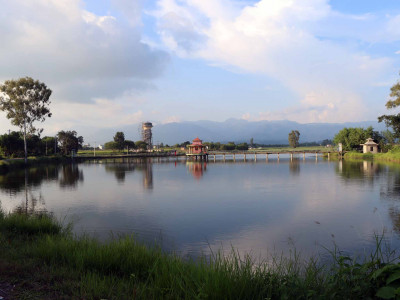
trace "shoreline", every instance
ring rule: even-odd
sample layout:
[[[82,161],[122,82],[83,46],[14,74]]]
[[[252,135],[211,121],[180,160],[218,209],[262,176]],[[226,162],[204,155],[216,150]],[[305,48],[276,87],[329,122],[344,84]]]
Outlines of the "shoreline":
[[[51,299],[210,299],[328,299],[394,298],[397,292],[393,286],[400,285],[398,257],[386,251],[382,242],[383,238],[376,237],[376,249],[371,255],[361,259],[341,255],[339,249],[327,250],[333,258],[332,265],[321,265],[317,258],[304,260],[294,251],[290,258],[275,254],[269,262],[258,262],[248,255],[240,256],[233,248],[230,255],[224,256],[219,252],[196,259],[184,259],[173,253],[165,253],[158,246],[150,247],[140,243],[131,236],[116,239],[103,243],[87,236],[77,237],[72,235],[70,224],[64,225],[49,215],[4,214],[0,212],[0,283],[5,286],[14,285],[13,290],[8,290],[8,296],[12,298]]]

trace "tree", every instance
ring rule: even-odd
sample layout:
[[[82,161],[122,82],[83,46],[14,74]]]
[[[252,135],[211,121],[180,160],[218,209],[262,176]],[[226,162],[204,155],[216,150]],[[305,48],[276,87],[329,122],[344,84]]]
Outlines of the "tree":
[[[52,117],[48,106],[50,103],[49,99],[52,92],[45,84],[28,77],[13,80],[8,80],[0,86],[0,109],[7,113],[7,118],[10,119],[12,124],[19,127],[23,135],[24,143],[25,164],[27,161],[27,134],[34,133],[37,129],[32,125],[36,121],[43,122],[46,117]]]
[[[112,150],[117,149],[117,143],[113,141],[109,141],[111,142],[107,142],[104,144],[104,148],[107,150]]]
[[[254,140],[252,137],[250,140],[250,146],[253,147],[254,147]]]
[[[23,140],[21,137],[19,132],[12,131],[12,132],[8,134],[0,135],[0,152],[4,154],[3,155],[8,157],[13,156],[18,156],[18,155],[23,153]]]
[[[393,129],[394,137],[396,138],[400,138],[400,114],[397,114],[393,115],[383,115],[378,117],[378,121],[380,122],[384,121],[386,125],[387,126],[392,128]],[[397,107],[400,106],[400,81],[399,81],[391,87],[390,100],[387,101],[386,106],[387,109],[392,109]]]
[[[116,144],[116,148],[119,150],[123,150],[125,145],[125,137],[123,132],[117,132],[114,137],[114,141]]]
[[[333,142],[337,145],[341,142],[343,146],[343,150],[350,151],[354,149],[359,148],[361,144],[365,143],[367,138],[373,138],[375,142],[379,143],[382,139],[382,135],[379,134],[379,132],[373,130],[372,125],[366,129],[362,128],[344,128],[337,133],[334,137]]]
[[[137,148],[141,149],[142,150],[148,149],[147,148],[147,143],[146,143],[143,141],[137,141],[135,144]],[[166,147],[168,147],[167,145]]]
[[[60,146],[60,148],[63,153],[63,154],[67,155],[73,150],[77,151],[78,149],[82,148],[83,141],[83,137],[81,136],[78,137],[76,131],[59,131],[57,135],[58,142]]]
[[[57,138],[53,137],[46,136],[42,138],[42,143],[44,147],[44,151],[46,155],[51,154],[55,154],[55,151],[56,139]]]
[[[135,149],[136,146],[135,145],[134,141],[129,140],[125,140],[125,147],[127,147],[127,151],[129,154],[129,149]]]
[[[242,144],[238,144],[236,147],[237,150],[248,150],[249,146],[247,143],[240,143]]]
[[[289,146],[293,148],[295,148],[299,146],[299,138],[300,134],[298,130],[292,130],[289,134],[288,136]]]

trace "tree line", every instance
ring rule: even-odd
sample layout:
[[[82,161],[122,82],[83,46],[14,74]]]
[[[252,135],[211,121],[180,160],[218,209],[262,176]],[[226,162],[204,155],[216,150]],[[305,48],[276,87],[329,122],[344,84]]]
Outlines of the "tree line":
[[[135,149],[146,150],[148,145],[145,142],[141,141],[133,142],[135,141],[125,139],[125,136],[123,132],[116,132],[116,133],[113,138],[113,141],[106,142],[103,147],[107,150],[120,150],[118,151],[126,150],[129,152],[130,149]]]
[[[59,154],[70,155],[72,151],[78,152],[77,151],[82,148],[83,142],[83,136],[77,136],[76,131],[59,131],[56,136],[52,137],[49,136],[41,137],[37,134],[28,134],[25,140],[21,132],[12,131],[11,133],[0,135],[0,153],[2,156],[10,158],[15,157],[23,157],[25,153],[25,142],[26,144],[27,156],[41,156]]]

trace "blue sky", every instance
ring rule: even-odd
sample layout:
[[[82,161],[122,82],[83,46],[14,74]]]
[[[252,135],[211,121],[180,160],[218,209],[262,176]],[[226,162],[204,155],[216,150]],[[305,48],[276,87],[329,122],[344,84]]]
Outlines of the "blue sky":
[[[286,119],[302,123],[376,120],[377,116],[384,113],[390,87],[399,79],[400,61],[400,3],[396,0],[383,1],[303,0],[261,0],[257,1],[211,0],[45,0],[30,1],[16,0],[3,2],[0,14],[0,36],[4,44],[0,49],[0,80],[29,76],[44,82],[53,90],[51,110],[54,116],[44,123],[45,133],[52,134],[62,129],[89,130],[93,128],[117,128],[147,120],[157,123],[193,120],[223,121],[229,118],[242,118],[250,121]],[[0,125],[4,132],[12,127],[4,114],[0,114]]]

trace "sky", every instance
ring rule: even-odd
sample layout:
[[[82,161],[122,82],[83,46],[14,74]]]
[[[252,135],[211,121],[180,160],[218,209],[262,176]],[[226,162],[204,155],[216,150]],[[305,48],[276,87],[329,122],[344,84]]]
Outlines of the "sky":
[[[392,85],[399,81],[400,61],[400,4],[398,0],[367,0],[151,0],[0,0],[0,81],[28,76],[45,83],[52,91],[50,110],[54,115],[38,126],[44,129],[44,134],[53,135],[60,130],[87,131],[104,128],[119,128],[148,120],[155,124],[201,120],[223,121],[234,118],[252,121],[269,120],[289,120],[301,123],[327,122],[332,123],[373,120],[387,112],[385,106]],[[0,111],[0,134],[13,129],[4,113]]]

